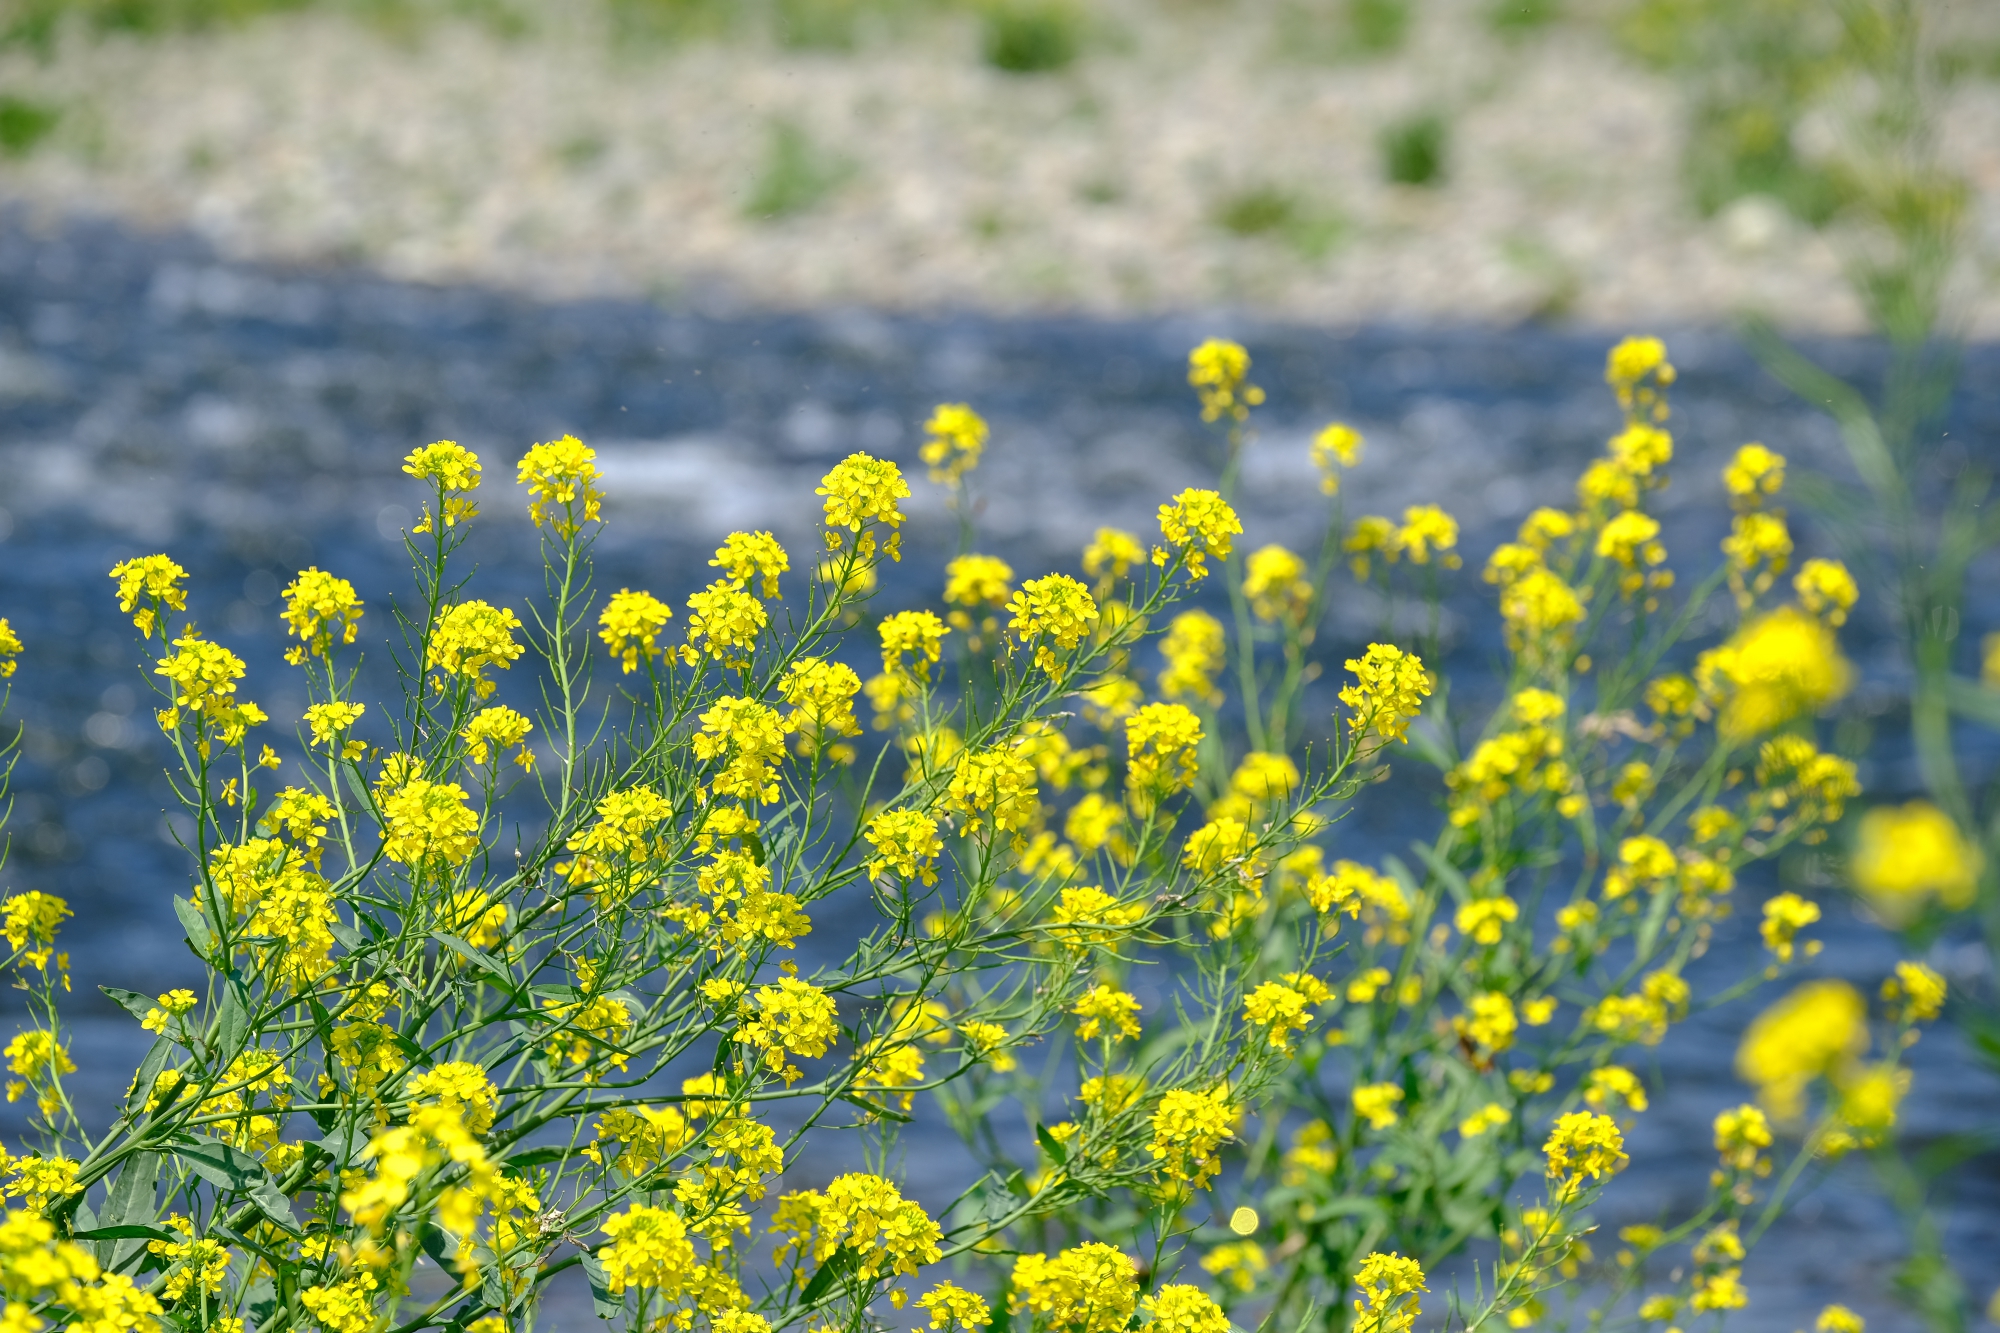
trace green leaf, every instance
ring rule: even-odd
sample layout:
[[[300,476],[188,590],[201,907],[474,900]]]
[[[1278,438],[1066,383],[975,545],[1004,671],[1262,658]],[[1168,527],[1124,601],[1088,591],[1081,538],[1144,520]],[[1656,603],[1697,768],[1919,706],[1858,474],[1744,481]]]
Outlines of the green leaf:
[[[604,1320],[613,1320],[622,1318],[624,1314],[624,1302],[621,1296],[614,1296],[610,1291],[607,1276],[601,1262],[593,1252],[585,1251],[580,1256],[581,1264],[588,1278],[597,1317]]]
[[[153,1152],[138,1152],[126,1158],[117,1176],[107,1188],[104,1204],[96,1220],[97,1228],[118,1227],[151,1227],[158,1219],[157,1189],[161,1158]],[[100,1263],[115,1270],[121,1268],[145,1248],[137,1238],[109,1237],[98,1249],[97,1256]],[[167,1045],[163,1040],[155,1044],[156,1053]],[[142,1082],[142,1088],[151,1086],[148,1078]]]
[[[503,964],[489,953],[476,947],[457,935],[442,931],[432,931],[431,938],[448,947],[492,977],[499,986],[511,994],[517,990],[517,982]]]
[[[365,936],[355,928],[336,917],[329,925],[330,931],[338,943],[351,952],[356,952],[365,948],[368,942]]]
[[[139,1239],[171,1241],[177,1239],[174,1233],[162,1227],[133,1224],[119,1224],[78,1230],[72,1233],[73,1239],[86,1241],[99,1240]]]
[[[288,1200],[260,1160],[227,1144],[213,1141],[195,1141],[174,1145],[173,1154],[198,1176],[220,1189],[230,1190],[245,1197],[272,1221],[294,1234],[301,1234],[301,1228]]]
[[[1045,1126],[1037,1124],[1035,1128],[1035,1135],[1038,1142],[1058,1166],[1066,1166],[1068,1161],[1066,1147]]]
[[[564,1160],[569,1154],[569,1149],[562,1147],[540,1147],[518,1154],[509,1156],[505,1160],[507,1166],[518,1169],[544,1165]]]
[[[853,1267],[854,1257],[851,1250],[843,1246],[813,1274],[801,1295],[800,1304],[808,1308],[818,1301],[833,1284]]]
[[[213,954],[215,946],[214,936],[203,912],[194,901],[176,896],[173,900],[174,910],[185,931],[187,940],[197,953],[205,959]]]
[[[226,1058],[231,1059],[240,1051],[248,1036],[250,1021],[249,1007],[242,986],[226,978],[222,985],[222,999],[215,1026],[214,1049]]]
[[[99,986],[101,991],[127,1011],[143,1021],[149,1012],[158,1007],[156,1000],[141,993],[108,986]]]
[[[155,1040],[135,1073],[131,1091],[126,1100],[127,1111],[143,1106],[168,1058],[175,1048],[175,1043],[163,1036]]]

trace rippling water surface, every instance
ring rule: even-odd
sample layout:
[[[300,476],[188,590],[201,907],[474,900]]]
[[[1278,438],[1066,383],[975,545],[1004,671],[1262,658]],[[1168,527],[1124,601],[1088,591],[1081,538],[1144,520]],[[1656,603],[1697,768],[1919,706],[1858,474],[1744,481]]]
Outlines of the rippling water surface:
[[[1218,332],[1247,342],[1271,399],[1242,475],[1247,541],[1311,546],[1323,513],[1304,447],[1310,432],[1336,414],[1364,429],[1370,452],[1349,486],[1350,507],[1390,514],[1420,500],[1441,503],[1464,522],[1467,567],[1445,617],[1457,696],[1487,699],[1501,645],[1474,569],[1532,505],[1561,502],[1617,421],[1600,376],[1607,336],[1527,329],[1318,331],[1224,317],[1113,321],[890,317],[855,309],[787,315],[676,312],[641,303],[536,304],[483,291],[402,286],[357,273],[246,268],[221,262],[192,242],[91,225],[42,230],[0,222],[0,607],[28,643],[11,709],[25,728],[6,887],[47,889],[71,900],[82,1096],[108,1106],[144,1046],[135,1024],[95,996],[98,983],[154,991],[196,975],[168,903],[188,882],[129,622],[117,613],[105,572],[117,559],[165,549],[192,572],[191,612],[251,664],[244,692],[278,719],[297,718],[305,698],[280,661],[276,595],[294,571],[314,563],[355,580],[379,635],[391,596],[409,587],[400,538],[420,500],[398,463],[414,444],[454,437],[488,459],[487,512],[471,545],[480,596],[519,604],[540,589],[533,534],[500,482],[526,444],[572,431],[598,449],[610,495],[599,580],[679,598],[706,581],[708,552],[729,529],[767,526],[802,551],[825,467],[854,448],[913,462],[918,424],[937,400],[969,400],[993,420],[994,440],[980,474],[982,544],[1025,573],[1074,568],[1079,547],[1100,523],[1146,530],[1160,498],[1214,476],[1215,444],[1196,421],[1181,371],[1190,344]],[[1759,438],[1805,465],[1841,469],[1831,426],[1764,375],[1729,335],[1675,333],[1677,464],[1662,514],[1675,551],[1711,550],[1725,511],[1716,471],[1736,444]],[[1861,1165],[1848,1163],[1776,1228],[1745,1269],[1753,1300],[1738,1325],[1783,1333],[1834,1299],[1857,1306],[1882,1330],[1916,1326],[1888,1291],[1904,1242]],[[1653,1055],[1666,1088],[1633,1137],[1634,1166],[1598,1210],[1610,1228],[1687,1208],[1706,1188],[1713,1112],[1744,1097],[1728,1063],[1754,999],[1691,1020]],[[2000,1084],[1946,1027],[1919,1045],[1908,1123],[1914,1141],[2000,1126]],[[1988,1153],[1951,1174],[1942,1203],[1948,1243],[1982,1300],[2000,1278],[2000,1158]],[[1343,855],[1400,851],[1436,818],[1417,784],[1396,782],[1343,827]],[[884,583],[885,608],[931,598],[951,529],[935,489],[916,484],[909,557]],[[1829,890],[1822,969],[1872,988],[1895,962],[1895,947]],[[1975,348],[1948,429],[1968,456],[1993,457],[2000,432],[2000,348]],[[1757,965],[1755,901],[1777,883],[1763,871],[1691,979],[1730,979]],[[1320,651],[1335,663],[1382,622],[1384,609],[1352,594],[1335,605]],[[964,1174],[952,1145],[921,1136],[910,1143],[913,1174],[928,1199]],[[1864,613],[1849,640],[1885,709],[1900,668]],[[1886,728],[1863,773],[1873,791],[1892,794],[1914,785],[1907,760]],[[1946,942],[1932,960],[1963,981],[1990,966],[1980,945]],[[1866,376],[1876,359],[1865,345],[1815,346],[1834,368]],[[2000,626],[2000,576],[1977,585],[1970,623]],[[551,1308],[557,1327],[586,1325],[573,1292]],[[843,922],[822,920],[811,944],[835,953]],[[1786,874],[1824,888],[1817,861],[1801,857]],[[794,1168],[795,1185],[820,1183],[830,1159]]]

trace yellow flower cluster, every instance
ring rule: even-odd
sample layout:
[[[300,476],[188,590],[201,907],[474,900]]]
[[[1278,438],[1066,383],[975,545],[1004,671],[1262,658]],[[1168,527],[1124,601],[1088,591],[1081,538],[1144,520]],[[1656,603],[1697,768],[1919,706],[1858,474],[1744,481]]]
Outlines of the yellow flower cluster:
[[[1214,707],[1221,703],[1222,697],[1214,682],[1226,663],[1225,631],[1221,623],[1206,612],[1191,610],[1174,617],[1159,645],[1166,666],[1158,678],[1159,692],[1170,700],[1185,699]]]
[[[1108,984],[1100,983],[1080,997],[1070,1012],[1080,1020],[1077,1036],[1085,1041],[1101,1037],[1110,1042],[1138,1036],[1141,1030],[1137,1017],[1141,1010],[1140,1002],[1132,995]]]
[[[786,1194],[780,1199],[771,1230],[788,1236],[778,1247],[777,1258],[781,1264],[791,1252],[822,1266],[843,1251],[850,1257],[855,1274],[865,1282],[885,1273],[908,1275],[940,1258],[942,1231],[917,1202],[905,1199],[893,1183],[873,1174],[850,1173],[835,1177],[823,1191],[809,1190]]]
[[[622,588],[607,601],[599,617],[599,637],[614,658],[620,661],[623,672],[628,674],[637,669],[642,660],[649,664],[661,650],[656,640],[673,614],[670,608],[647,592]]]
[[[1127,783],[1132,808],[1142,815],[1151,812],[1161,800],[1187,789],[1193,783],[1198,767],[1197,753],[1203,737],[1201,720],[1185,706],[1175,703],[1154,703],[1143,706],[1125,720],[1128,762]]]
[[[173,705],[157,717],[163,730],[171,733],[189,713],[208,729],[198,740],[198,752],[207,756],[210,734],[226,748],[241,744],[246,728],[264,723],[267,716],[256,704],[235,699],[236,684],[245,674],[244,662],[231,651],[201,638],[191,625],[173,644],[177,652],[158,661],[154,672],[169,681]]]
[[[939,404],[924,427],[926,438],[919,450],[920,459],[928,466],[930,479],[934,482],[954,485],[977,466],[989,435],[989,428],[983,418],[967,404]]]
[[[573,436],[566,435],[557,440],[533,445],[518,463],[517,484],[530,488],[529,516],[538,528],[546,521],[564,541],[573,537],[583,523],[600,519],[603,494],[593,485],[599,478],[594,451]]]
[[[1380,738],[1382,743],[1392,740],[1407,742],[1407,724],[1422,710],[1422,700],[1433,692],[1428,674],[1420,658],[1392,645],[1371,644],[1363,658],[1346,660],[1345,667],[1357,677],[1356,684],[1344,687],[1337,697],[1350,710],[1349,729],[1357,737],[1367,732]]]
[[[1611,1117],[1593,1112],[1573,1112],[1558,1116],[1543,1149],[1553,1193],[1560,1202],[1578,1198],[1587,1183],[1607,1178],[1625,1166],[1629,1159],[1625,1153],[1622,1133]]]
[[[434,782],[414,777],[401,784],[382,801],[384,853],[390,860],[418,871],[451,869],[468,861],[480,848],[478,812],[470,808],[468,795],[459,784]]]
[[[1267,545],[1252,553],[1245,564],[1244,593],[1250,603],[1253,614],[1267,622],[1300,620],[1310,607],[1314,590],[1310,581],[1306,579],[1307,565],[1301,557],[1279,545]]]
[[[790,568],[788,555],[770,532],[749,533],[738,531],[730,534],[709,563],[710,567],[723,568],[730,586],[748,590],[754,585],[761,596],[768,599],[778,597],[778,577]]]
[[[1238,423],[1247,419],[1250,409],[1264,402],[1264,390],[1246,381],[1252,364],[1249,355],[1241,345],[1227,340],[1209,339],[1192,350],[1189,356],[1188,381],[1199,397],[1204,421],[1213,422],[1225,416]]]
[[[1179,493],[1172,503],[1159,505],[1158,520],[1164,539],[1180,556],[1191,580],[1206,578],[1208,556],[1225,561],[1231,553],[1233,537],[1244,531],[1235,512],[1216,491],[1190,487]],[[1156,547],[1151,555],[1154,565],[1164,566],[1168,559],[1167,550]]]
[[[1706,696],[1723,700],[1717,727],[1725,739],[1742,742],[1816,711],[1845,695],[1852,681],[1852,667],[1840,653],[1831,629],[1821,620],[1797,608],[1786,605],[1744,625],[1729,641],[1700,655],[1694,678]]]
[[[1354,1277],[1354,1284],[1361,1294],[1353,1303],[1354,1310],[1353,1333],[1407,1333],[1421,1309],[1417,1293],[1428,1291],[1423,1270],[1417,1261],[1394,1253],[1372,1252],[1364,1258]]]
[[[737,1033],[740,1041],[763,1052],[765,1065],[790,1083],[803,1075],[786,1056],[822,1057],[838,1038],[837,1013],[835,999],[813,985],[787,975],[773,985],[759,986],[749,999],[749,1019]]]
[[[693,737],[693,754],[702,762],[724,761],[708,787],[714,796],[734,798],[747,804],[774,802],[780,798],[776,767],[785,755],[785,726],[776,710],[751,698],[723,697],[700,716],[701,728]]]
[[[301,642],[286,652],[286,661],[297,666],[309,657],[328,657],[336,639],[343,644],[354,643],[364,606],[350,582],[312,567],[302,572],[282,591],[285,599],[284,618],[289,633]]]
[[[1656,337],[1631,336],[1622,340],[1612,348],[1607,358],[1606,381],[1616,392],[1620,407],[1633,419],[1642,415],[1664,420],[1668,407],[1660,391],[1675,383],[1676,371],[1668,359],[1664,343]]]
[[[893,871],[907,882],[919,880],[926,885],[936,884],[937,875],[935,861],[943,849],[936,820],[924,811],[893,808],[873,816],[866,829],[866,838],[877,854],[865,864],[871,881],[878,879],[884,872]]]
[[[403,471],[414,478],[431,481],[437,486],[442,498],[442,517],[447,529],[478,515],[476,504],[467,498],[481,483],[481,465],[476,454],[449,440],[441,440],[413,451],[405,459]],[[436,517],[427,506],[413,533],[433,532]]]
[[[484,708],[476,713],[461,731],[461,737],[466,743],[468,756],[474,764],[487,764],[490,754],[497,763],[500,752],[510,747],[518,747],[513,761],[525,770],[532,770],[535,754],[526,744],[526,738],[533,728],[532,721],[514,709],[502,706]]]
[[[1221,1170],[1217,1150],[1233,1133],[1241,1114],[1226,1083],[1219,1083],[1206,1091],[1171,1089],[1162,1096],[1150,1122],[1154,1136],[1148,1149],[1162,1178],[1172,1186],[1190,1185],[1201,1189]]]
[[[1055,676],[1060,668],[1056,652],[1070,653],[1099,620],[1099,610],[1089,591],[1080,583],[1066,575],[1056,574],[1026,581],[1008,603],[1010,634],[1024,647],[1032,647],[1036,665],[1048,675]]]
[[[426,655],[426,668],[460,678],[479,700],[491,696],[496,683],[485,678],[486,668],[509,669],[525,650],[512,636],[522,623],[511,609],[493,606],[482,600],[470,600],[445,609],[433,629]],[[442,676],[434,684],[441,693],[448,687]]]
[[[1903,805],[1875,807],[1862,816],[1849,869],[1855,885],[1883,917],[1897,924],[1910,921],[1934,898],[1947,910],[1963,910],[1973,902],[1985,859],[1977,844],[1963,835],[1949,815],[1926,801],[1913,801]]]
[[[1012,747],[996,746],[959,755],[944,800],[944,808],[964,817],[964,830],[973,833],[985,831],[1018,833],[1030,828],[1041,815],[1036,766]]]
[[[791,708],[784,721],[785,729],[798,737],[797,749],[806,756],[825,746],[830,757],[841,763],[851,763],[856,755],[853,747],[838,742],[843,738],[860,734],[860,726],[853,710],[853,700],[862,688],[859,676],[846,664],[808,656],[792,663],[778,683],[779,694]]]
[[[1312,461],[1321,474],[1320,488],[1323,494],[1330,496],[1338,493],[1341,469],[1353,468],[1359,461],[1364,442],[1362,435],[1344,423],[1333,422],[1314,435],[1310,448]]]
[[[164,611],[186,609],[186,593],[179,583],[188,576],[185,570],[162,553],[120,562],[110,570],[110,577],[118,583],[117,593],[120,611],[134,616],[134,622],[144,636],[151,637],[155,628],[164,626]]]
[[[841,550],[840,529],[856,535],[855,553],[864,560],[872,558],[877,548],[872,524],[885,526],[892,532],[883,548],[892,559],[900,561],[900,525],[904,517],[897,504],[911,494],[896,464],[858,452],[841,461],[826,476],[815,493],[824,497],[824,515],[827,550]]]
[[[681,659],[690,666],[698,664],[704,655],[734,669],[747,670],[758,641],[768,623],[768,612],[754,594],[724,578],[688,597],[689,620],[686,643],[680,650]]]
[[[1040,1252],[1018,1255],[1012,1270],[1011,1309],[1015,1315],[1029,1314],[1036,1329],[1074,1333],[1122,1333],[1130,1322],[1138,1304],[1137,1266],[1131,1258],[1114,1247],[1097,1241],[1064,1250],[1052,1258]]]
[[[24,650],[24,644],[7,619],[0,616],[0,680],[9,679],[14,675],[18,665],[17,658]]]
[[[304,716],[314,747],[331,747],[365,714],[366,704],[335,701],[329,703],[308,706]],[[341,746],[341,758],[358,759],[366,750],[365,743],[353,739]]]

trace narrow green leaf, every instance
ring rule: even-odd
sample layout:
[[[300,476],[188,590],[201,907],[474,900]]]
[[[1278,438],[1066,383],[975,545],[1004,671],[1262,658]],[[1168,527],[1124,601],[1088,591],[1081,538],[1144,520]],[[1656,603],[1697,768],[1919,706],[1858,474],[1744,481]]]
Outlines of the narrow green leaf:
[[[259,1160],[226,1144],[205,1140],[175,1145],[172,1153],[193,1172],[216,1187],[240,1194],[251,1202],[272,1221],[294,1234],[300,1234],[301,1229],[288,1199]]]
[[[621,1296],[614,1296],[610,1291],[607,1276],[601,1262],[594,1253],[586,1251],[581,1254],[581,1264],[587,1276],[591,1290],[595,1312],[598,1318],[605,1320],[614,1320],[622,1318],[624,1313],[624,1302]]]
[[[199,955],[206,959],[213,954],[215,945],[214,936],[202,911],[194,901],[176,896],[172,900],[176,915],[183,927],[188,941]]]
[[[1058,1166],[1067,1166],[1067,1148],[1044,1126],[1038,1124],[1035,1128],[1035,1135],[1038,1142]]]

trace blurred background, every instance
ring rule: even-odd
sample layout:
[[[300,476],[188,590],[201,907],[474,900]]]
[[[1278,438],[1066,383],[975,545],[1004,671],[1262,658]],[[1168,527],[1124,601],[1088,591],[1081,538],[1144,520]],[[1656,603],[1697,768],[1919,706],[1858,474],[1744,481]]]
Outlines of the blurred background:
[[[0,15],[0,195],[45,216],[84,211],[200,234],[235,257],[357,261],[403,278],[490,283],[547,294],[634,294],[674,302],[1128,312],[1231,306],[1320,322],[1566,319],[1603,325],[1720,320],[1751,308],[1799,329],[1858,331],[1868,320],[1842,275],[1913,211],[1953,227],[1964,327],[2000,330],[1990,284],[2000,252],[2000,6],[1978,0],[625,0],[3,0]]]
[[[981,546],[1026,573],[1069,568],[1098,523],[1146,527],[1160,495],[1213,475],[1218,453],[1185,388],[1185,351],[1208,335],[1243,340],[1270,395],[1242,473],[1246,541],[1308,544],[1320,513],[1305,441],[1336,415],[1371,441],[1345,492],[1353,513],[1438,502],[1461,520],[1467,569],[1445,607],[1446,664],[1460,698],[1490,700],[1501,646],[1478,566],[1533,505],[1560,503],[1621,418],[1601,379],[1605,348],[1623,331],[1665,333],[1676,364],[1676,483],[1660,504],[1672,548],[1700,564],[1727,519],[1717,472],[1736,445],[1757,438],[1794,459],[1799,557],[1841,553],[1803,477],[1852,478],[1834,421],[1767,371],[1738,330],[1775,326],[1823,366],[1892,404],[1926,496],[1993,460],[2000,423],[2000,4],[1989,0],[0,0],[0,607],[27,643],[7,715],[23,725],[4,889],[46,889],[71,900],[81,1098],[110,1102],[145,1035],[95,985],[161,989],[195,975],[168,903],[189,875],[136,649],[104,573],[117,560],[165,549],[192,572],[191,613],[245,658],[280,747],[304,700],[280,661],[278,590],[308,563],[354,579],[376,617],[407,584],[400,538],[416,503],[397,467],[412,446],[449,436],[500,462],[569,431],[597,447],[611,497],[600,579],[682,599],[732,527],[810,541],[815,478],[852,448],[914,463],[920,423],[938,400],[973,402],[995,425],[980,485]],[[1925,1037],[1903,1128],[1918,1184],[1899,1195],[1851,1159],[1754,1251],[1738,1329],[1793,1333],[1833,1299],[1863,1311],[1873,1332],[1963,1333],[2000,1283],[2000,1028],[1957,1022]],[[1713,1112],[1746,1097],[1729,1064],[1752,997],[1686,1024],[1660,1050],[1633,1170],[1604,1201],[1606,1229],[1681,1209],[1707,1175]],[[1837,852],[1805,852],[1748,877],[1695,986],[1758,966],[1757,901],[1786,886],[1827,904],[1821,971],[1872,990],[1903,949],[1919,951],[1963,993],[1993,996],[1993,950],[1969,928],[1899,943],[1845,897]],[[1926,785],[1908,741],[1908,647],[1888,594],[1862,604],[1844,636],[1865,677],[1838,724],[1873,799],[1903,799]],[[519,603],[538,588],[531,533],[517,506],[494,495],[473,547],[484,596]],[[939,491],[916,484],[909,559],[884,582],[880,610],[930,604],[954,531]],[[1434,788],[1413,777],[1376,794],[1342,854],[1397,852],[1433,819]],[[1975,676],[1978,633],[2000,625],[2000,562],[1972,563],[1955,670]],[[1339,599],[1318,648],[1333,665],[1398,612],[1358,594]],[[1991,738],[1964,748],[1975,781],[2000,772]],[[589,1327],[574,1300],[550,1326]]]

